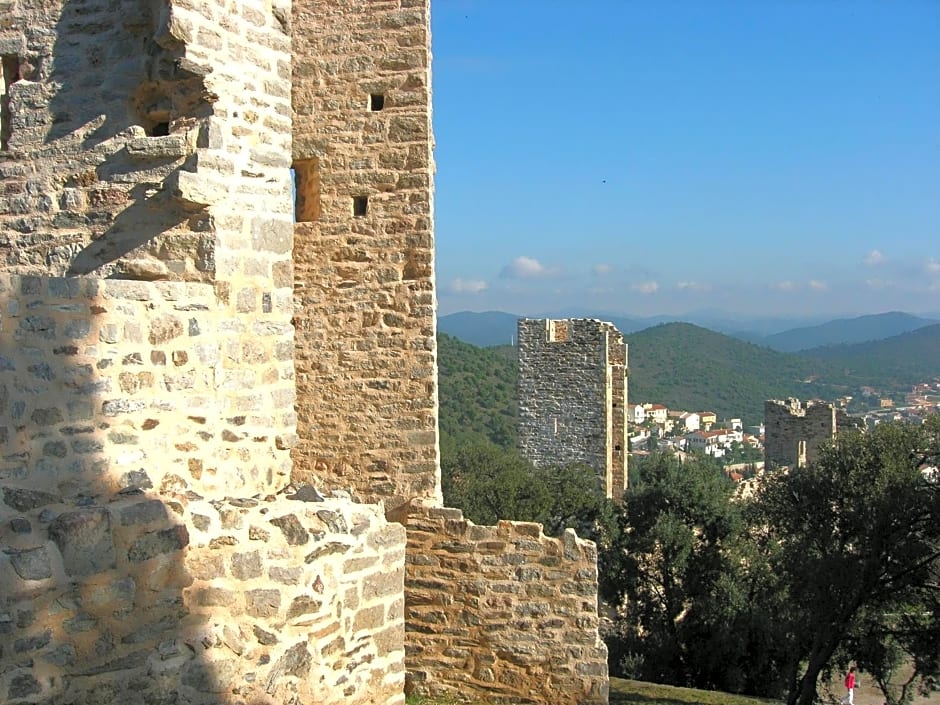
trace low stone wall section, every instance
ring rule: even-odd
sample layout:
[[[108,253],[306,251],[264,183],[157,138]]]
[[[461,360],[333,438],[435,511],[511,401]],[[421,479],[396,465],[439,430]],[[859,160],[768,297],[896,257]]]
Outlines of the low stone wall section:
[[[410,507],[396,518],[406,523],[408,538],[405,585],[407,693],[431,696],[480,697],[488,702],[549,703],[556,705],[599,705],[608,703],[607,649],[598,633],[597,558],[594,542],[579,539],[571,528],[559,539],[544,536],[541,524],[500,521],[496,527],[478,526],[465,519],[458,508]]]
[[[193,493],[160,499],[140,493],[118,493],[101,502],[79,507],[62,506],[35,492],[0,492],[0,529],[4,548],[0,558],[0,701],[7,703],[95,703],[134,702],[146,705],[244,703],[263,705],[300,702],[399,705],[404,702],[403,595],[405,532],[400,525],[387,523],[379,507],[335,499],[297,502],[304,494],[209,501]]]

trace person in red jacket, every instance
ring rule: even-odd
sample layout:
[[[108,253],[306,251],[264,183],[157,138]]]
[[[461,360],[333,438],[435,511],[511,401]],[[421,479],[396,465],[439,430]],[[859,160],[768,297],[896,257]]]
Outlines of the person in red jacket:
[[[847,694],[840,702],[844,705],[853,705],[854,701],[854,690],[856,686],[856,670],[855,666],[851,666],[848,671],[845,677],[844,684],[847,690]]]

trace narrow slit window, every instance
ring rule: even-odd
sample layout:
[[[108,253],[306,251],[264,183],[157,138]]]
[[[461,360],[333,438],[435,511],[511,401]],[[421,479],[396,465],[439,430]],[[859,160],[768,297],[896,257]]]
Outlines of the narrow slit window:
[[[318,158],[296,160],[291,169],[294,210],[294,222],[312,222],[318,220],[320,215],[320,187],[318,163]]]
[[[370,111],[377,112],[383,110],[385,101],[385,95],[381,94],[374,93],[369,95],[369,107]]]
[[[20,79],[20,66],[19,57],[15,55],[1,55],[0,60],[0,100],[0,150],[6,151],[9,147],[9,141],[12,135],[12,116],[10,108],[10,86]]]
[[[366,217],[368,210],[368,196],[355,196],[353,199],[353,215],[356,217]]]

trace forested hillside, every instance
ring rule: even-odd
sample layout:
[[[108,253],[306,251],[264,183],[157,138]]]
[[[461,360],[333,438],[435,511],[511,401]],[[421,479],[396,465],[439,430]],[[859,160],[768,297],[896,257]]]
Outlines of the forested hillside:
[[[940,325],[932,325],[897,337],[871,343],[820,348],[800,353],[782,353],[686,323],[667,323],[625,336],[629,347],[629,399],[631,403],[651,402],[689,411],[711,410],[721,418],[740,417],[750,426],[763,420],[763,404],[766,399],[788,397],[834,399],[846,394],[857,394],[860,388],[868,385],[880,390],[899,389],[940,375]],[[514,347],[479,348],[442,334],[439,338],[441,426],[444,439],[463,432],[486,438],[505,447],[513,447],[516,435],[518,366]]]
[[[438,334],[438,355],[440,396],[440,428],[444,444],[459,438],[487,439],[503,448],[514,448],[516,440],[518,368],[515,349],[509,346],[494,348],[480,348],[444,334]]]
[[[838,381],[847,384],[855,383],[879,387],[892,385],[901,386],[927,380],[940,374],[940,324],[935,324],[887,339],[857,344],[822,347],[804,351],[799,355],[832,364],[839,369],[836,373]]]
[[[776,351],[732,338],[688,323],[668,323],[625,336],[629,346],[629,398],[632,403],[653,402],[691,411],[712,410],[721,418],[740,416],[750,425],[762,421],[764,400],[773,398],[831,396],[833,391],[820,384],[821,378],[831,379],[835,368],[829,360],[812,359]]]
[[[902,312],[895,311],[829,321],[823,324],[792,329],[768,336],[757,342],[779,351],[788,352],[802,351],[824,346],[839,345],[851,345],[895,337],[936,323],[936,321]]]

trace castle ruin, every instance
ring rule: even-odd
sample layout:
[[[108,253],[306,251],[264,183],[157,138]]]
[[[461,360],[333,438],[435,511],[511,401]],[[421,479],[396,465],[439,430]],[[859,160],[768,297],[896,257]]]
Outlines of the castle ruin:
[[[569,530],[562,539],[546,538],[538,525],[502,521],[495,527],[475,526],[441,501],[437,421],[429,0],[0,0],[0,552],[0,702],[52,705],[133,702],[145,704],[403,703],[406,692],[574,705],[607,702],[606,649],[598,637],[596,550]]]
[[[765,431],[764,454],[766,467],[803,467],[815,461],[821,446],[832,441],[841,429],[856,426],[845,412],[832,404],[819,401],[801,401],[794,398],[783,400],[765,400]]]
[[[627,346],[620,332],[610,323],[589,319],[519,319],[518,324],[519,375],[519,446],[523,455],[537,466],[582,463],[594,469],[602,480],[607,496],[620,502],[627,485],[628,438],[626,414],[627,404]]]

